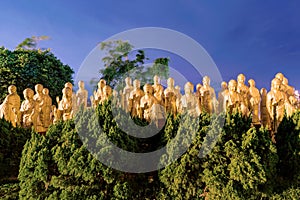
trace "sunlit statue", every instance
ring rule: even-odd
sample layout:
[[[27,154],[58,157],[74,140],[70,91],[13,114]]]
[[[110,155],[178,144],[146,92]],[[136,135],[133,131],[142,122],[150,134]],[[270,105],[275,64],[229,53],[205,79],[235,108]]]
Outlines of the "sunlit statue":
[[[204,76],[202,81],[203,85],[200,89],[201,101],[201,110],[210,114],[211,114],[216,111],[217,103],[216,97],[214,89],[210,86],[210,79],[208,76]]]
[[[17,90],[16,86],[12,85],[11,84],[8,88],[8,93],[9,93],[6,97],[4,101],[0,106],[0,118],[3,118],[3,116],[5,120],[11,122],[13,126],[15,126],[19,125],[20,121],[20,115],[19,113],[21,101],[19,95],[17,94]]]
[[[198,104],[198,100],[196,96],[193,94],[194,86],[191,82],[187,82],[184,87],[185,94],[181,97],[181,107],[180,112],[185,112],[194,117],[199,116],[200,114],[200,105]]]
[[[222,112],[226,110],[224,102],[224,98],[227,94],[228,96],[228,91],[229,93],[227,84],[224,80],[221,84],[221,89],[218,94],[218,112]]]
[[[76,106],[78,107],[82,105],[83,105],[85,109],[87,106],[88,92],[85,88],[84,86],[84,82],[83,81],[79,81],[78,84],[79,89],[77,90],[76,95],[76,100],[77,100],[76,104],[77,104]]]
[[[158,104],[158,102],[156,98],[152,95],[152,91],[153,89],[151,85],[147,83],[148,84],[145,84],[143,88],[144,90],[144,96],[141,98],[140,103],[140,107],[142,108],[143,114],[144,119],[145,119],[150,122],[151,121],[152,113],[152,107],[154,104]]]
[[[97,85],[98,87],[97,91],[94,92],[94,98],[91,99],[92,106],[95,107],[99,104],[103,96],[103,89],[106,84],[106,81],[104,79],[100,79],[100,80]]]
[[[167,83],[167,87],[164,91],[165,100],[165,104],[166,112],[171,113],[175,115],[176,115],[177,111],[176,106],[176,96],[175,83],[173,78],[168,78]]]
[[[241,112],[241,106],[243,103],[243,102],[240,95],[237,91],[237,82],[234,80],[230,80],[228,84],[228,91],[227,95],[224,96],[224,103],[226,111],[230,113],[239,112]]]
[[[113,95],[112,101],[112,105],[113,105],[117,108],[121,108],[121,99],[117,90],[114,89],[112,92],[112,97]]]
[[[262,126],[267,128],[267,129],[271,128],[270,115],[267,108],[267,90],[264,88],[263,87],[260,91],[261,96],[260,111],[261,124]]]
[[[59,101],[56,115],[59,119],[56,119],[53,121],[58,121],[60,119],[63,119],[61,120],[66,121],[72,118],[73,117],[72,100],[72,89],[68,87],[65,87],[62,91],[63,95],[61,100]]]
[[[45,120],[45,106],[43,90],[44,89],[43,85],[39,84],[36,84],[35,87],[35,92],[36,92],[33,98],[35,102],[37,107],[36,111],[36,115],[35,130],[37,132],[46,132],[47,130],[45,123],[47,123]]]
[[[122,101],[122,105],[123,109],[127,112],[129,112],[129,97],[132,90],[133,90],[132,81],[130,77],[126,77],[125,80],[125,84],[126,84],[123,90]]]
[[[44,127],[47,128],[52,124],[52,99],[49,95],[49,90],[47,88],[43,88],[43,92],[42,90],[44,97],[44,113],[43,111],[44,118],[43,116],[44,120]]]
[[[271,120],[271,128],[274,133],[276,133],[279,125],[283,118],[284,114],[284,110],[286,101],[286,97],[284,93],[284,92],[281,91],[281,80],[277,78],[274,78],[272,81],[271,86],[271,90],[267,95],[267,99],[266,103],[267,107]]]
[[[67,87],[71,89],[71,93],[72,93],[71,97],[72,105],[72,110],[75,111],[77,110],[76,102],[77,102],[76,98],[76,94],[73,90],[73,86],[72,83],[68,82],[66,83],[65,84],[65,88],[67,88]]]
[[[22,121],[22,127],[26,128],[30,128],[33,126],[36,131],[36,125],[38,112],[39,106],[34,99],[34,92],[32,89],[28,88],[23,91],[24,99],[26,99],[22,102],[20,110]]]
[[[158,102],[162,105],[164,105],[164,89],[162,85],[160,83],[160,79],[156,74],[153,79],[154,80],[154,84],[152,85],[153,89],[154,94],[153,92],[154,97],[158,100]]]
[[[261,98],[259,90],[257,89],[255,85],[255,81],[252,79],[251,78],[248,82],[249,86],[249,94],[250,108],[252,115],[252,123],[254,124],[258,124],[260,123],[260,119],[259,115],[260,111],[260,106]]]
[[[248,115],[249,113],[250,108],[249,95],[249,90],[248,86],[245,85],[245,79],[246,79],[244,74],[239,74],[237,77],[237,92],[241,95],[241,99],[243,102],[243,104],[241,108],[244,115]]]
[[[103,88],[103,95],[101,99],[100,104],[104,103],[104,102],[109,100],[112,95],[112,89],[109,85],[105,85]]]
[[[181,98],[182,96],[180,90],[181,90],[180,86],[176,85],[178,86],[175,86],[175,90],[176,102],[176,107],[177,113],[181,108]]]
[[[140,82],[139,80],[135,80],[133,81],[133,85],[134,89],[131,92],[129,98],[129,110],[131,114],[132,117],[137,117],[142,118],[142,110],[140,106],[140,103],[141,99],[144,95],[143,89],[142,91],[140,88]]]

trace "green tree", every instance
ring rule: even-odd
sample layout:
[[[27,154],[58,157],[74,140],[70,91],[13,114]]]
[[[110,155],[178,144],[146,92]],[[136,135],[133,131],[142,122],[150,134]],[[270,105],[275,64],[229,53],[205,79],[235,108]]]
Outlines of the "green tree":
[[[41,83],[45,87],[49,89],[49,93],[53,100],[57,96],[61,96],[61,91],[67,81],[73,83],[72,78],[73,70],[67,65],[65,65],[58,59],[49,51],[19,49],[11,51],[2,47],[0,51],[0,103],[8,93],[7,89],[9,85],[16,85],[18,94],[23,98],[23,94],[22,93],[24,89],[29,88],[34,89],[35,84]]]
[[[47,36],[32,36],[31,38],[27,38],[19,44],[16,48],[17,49],[25,49],[32,50],[37,49],[37,48],[39,41],[45,40],[49,40],[50,38]]]
[[[152,82],[153,76],[159,74],[163,78],[167,78],[169,73],[169,66],[168,68],[169,58],[158,58],[154,60],[154,64],[150,67],[146,68],[144,66],[145,62],[150,59],[145,56],[145,52],[142,50],[137,50],[136,54],[134,59],[130,60],[129,58],[129,54],[132,50],[133,46],[127,41],[116,40],[116,41],[101,42],[101,50],[105,51],[107,55],[101,60],[104,62],[104,69],[100,70],[100,72],[103,76],[101,77],[106,80],[108,85],[114,86],[118,85],[123,86],[123,83],[126,76],[130,76],[133,79],[139,79],[143,83],[147,83]]]

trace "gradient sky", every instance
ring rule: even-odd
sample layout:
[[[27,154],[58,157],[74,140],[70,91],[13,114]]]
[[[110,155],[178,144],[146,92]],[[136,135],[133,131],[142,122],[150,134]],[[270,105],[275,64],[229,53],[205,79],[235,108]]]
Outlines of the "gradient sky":
[[[300,81],[299,77],[300,71],[300,1],[294,0],[285,1],[257,0],[244,1],[236,0],[232,1],[172,0],[139,0],[81,1],[59,0],[43,1],[33,0],[29,1],[21,0],[16,1],[8,0],[2,0],[0,6],[0,45],[12,50],[27,37],[45,35],[50,36],[52,40],[39,42],[40,47],[51,48],[53,53],[64,63],[72,67],[76,73],[82,62],[92,49],[100,42],[115,34],[130,29],[142,27],[162,27],[172,29],[184,33],[202,45],[210,55],[218,67],[224,80],[235,79],[239,73],[244,73],[247,79],[254,78],[259,88],[264,87],[269,88],[271,80],[277,72],[282,72],[289,80],[290,84],[300,90]],[[171,61],[171,65],[176,65],[176,61]]]

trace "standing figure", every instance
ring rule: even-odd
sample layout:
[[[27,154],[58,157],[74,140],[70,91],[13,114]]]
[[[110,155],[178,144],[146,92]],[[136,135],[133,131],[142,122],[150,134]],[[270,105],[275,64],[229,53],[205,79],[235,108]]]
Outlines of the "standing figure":
[[[274,134],[275,133],[277,132],[277,129],[284,116],[284,111],[286,100],[286,95],[281,90],[281,82],[278,78],[274,78],[272,81],[271,86],[271,90],[267,95],[267,99],[266,103],[267,107],[271,120],[271,128]]]
[[[260,92],[261,94],[261,102],[260,106],[261,122],[262,126],[267,128],[267,129],[271,128],[270,117],[267,107],[267,90],[264,88],[262,88]]]
[[[250,108],[252,115],[252,123],[254,124],[258,124],[260,123],[260,119],[259,117],[260,109],[259,111],[260,106],[261,98],[259,90],[255,87],[255,81],[252,79],[251,79],[248,81],[249,85],[249,94]]]
[[[243,102],[240,95],[237,91],[237,82],[234,80],[230,80],[228,84],[228,92],[224,97],[224,103],[226,111],[227,112],[232,113],[237,112],[241,112],[241,106],[243,103]]]
[[[132,82],[131,84],[131,79],[130,77],[126,77],[125,80],[125,84],[126,84],[123,90],[122,103],[122,105],[123,109],[127,112],[129,112],[129,98],[130,94],[133,89]]]
[[[73,87],[72,83],[68,82],[66,83],[65,84],[65,88],[67,88],[67,87],[71,89],[71,95],[72,107],[72,111],[75,112],[77,110],[76,101],[77,103],[76,99],[76,95],[74,91],[73,92]]]
[[[143,114],[143,118],[149,122],[150,122],[153,117],[154,117],[152,111],[152,107],[154,104],[158,104],[158,102],[156,98],[152,95],[152,86],[149,84],[145,84],[143,88],[144,90],[144,96],[141,98],[140,102],[140,106],[142,109]]]
[[[133,91],[131,91],[129,98],[129,110],[131,114],[132,117],[138,117],[142,118],[142,111],[140,105],[140,101],[144,94],[143,90],[140,89],[140,81],[138,80],[134,80],[133,83],[133,87],[134,87]]]
[[[182,96],[180,90],[181,90],[180,86],[176,85],[178,86],[175,86],[175,90],[176,102],[176,109],[178,113],[181,108],[181,98]]]
[[[194,87],[192,83],[191,82],[187,82],[184,87],[185,93],[181,98],[181,107],[180,111],[183,112],[185,112],[190,115],[194,117],[199,116],[200,114],[200,106],[199,106],[197,97],[193,94],[193,91]]]
[[[210,86],[210,79],[208,76],[204,76],[203,79],[203,85],[200,90],[201,102],[201,110],[202,110],[210,114],[211,114],[216,111],[217,104],[216,97],[214,89]]]
[[[158,76],[156,74],[153,79],[154,80],[154,84],[152,86],[154,94],[153,94],[156,99],[158,100],[159,104],[164,105],[164,93],[163,95],[164,90],[163,86],[160,84],[160,80]]]
[[[244,116],[247,116],[249,113],[250,108],[249,95],[249,90],[248,86],[245,85],[245,79],[246,79],[244,74],[239,74],[237,78],[237,91],[240,95],[242,99],[241,99],[243,102],[241,109],[242,112]]]
[[[73,117],[72,100],[72,89],[68,87],[65,87],[62,91],[63,95],[61,101],[59,101],[58,106],[57,112],[58,112],[57,116],[61,119],[62,117],[63,121],[66,121],[72,118]],[[58,119],[55,119],[55,121],[58,121]]]
[[[36,124],[39,106],[35,101],[34,98],[34,92],[32,89],[28,88],[23,91],[24,99],[26,99],[22,102],[20,110],[21,114],[22,122],[22,127],[26,128],[30,128],[33,126],[36,131]]]
[[[97,91],[94,92],[94,98],[90,100],[92,100],[91,105],[92,103],[93,107],[97,107],[97,106],[100,102],[103,96],[103,89],[106,84],[106,81],[104,79],[100,79],[100,81],[98,83],[98,87]]]
[[[227,84],[224,80],[221,84],[221,91],[219,91],[218,96],[218,112],[220,113],[226,110],[224,102],[224,98],[227,94],[228,96],[228,91],[229,93]]]
[[[50,96],[49,95],[49,90],[46,88],[43,89],[44,101],[44,111],[43,115],[44,113],[43,119],[44,117],[44,124],[45,128],[49,129],[48,128],[52,123],[52,111],[51,113],[52,109],[52,100]]]
[[[0,118],[3,118],[3,116],[5,120],[11,122],[14,127],[15,127],[20,124],[20,113],[19,113],[21,101],[19,95],[17,94],[17,90],[16,86],[12,85],[11,84],[8,88],[8,93],[9,93],[6,97],[4,101],[0,106]]]
[[[82,105],[83,105],[85,109],[87,106],[88,92],[84,87],[84,83],[83,81],[79,81],[78,84],[79,89],[78,90],[76,93],[76,100],[77,98],[76,106],[79,107]]]
[[[173,113],[171,114],[176,115],[177,111],[176,106],[176,92],[174,84],[175,84],[174,79],[172,78],[168,78],[167,83],[167,87],[164,91],[165,103],[166,112],[169,113]]]
[[[105,85],[103,88],[103,95],[101,99],[100,104],[103,104],[104,102],[109,100],[112,95],[112,89],[109,85]]]
[[[45,118],[44,120],[45,114],[45,105],[44,100],[43,87],[44,89],[43,85],[39,84],[36,84],[35,87],[35,91],[36,93],[33,98],[35,102],[37,107],[36,112],[36,125],[35,130],[40,133],[42,132],[46,132],[47,128],[45,126]]]

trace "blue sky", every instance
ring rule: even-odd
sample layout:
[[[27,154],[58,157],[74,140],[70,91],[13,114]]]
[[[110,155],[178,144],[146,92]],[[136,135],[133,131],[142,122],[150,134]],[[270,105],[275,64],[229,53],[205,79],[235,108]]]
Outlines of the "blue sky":
[[[64,63],[69,65],[77,72],[84,59],[97,44],[115,34],[130,29],[142,27],[162,27],[172,29],[183,33],[194,39],[206,49],[218,67],[224,80],[227,81],[235,77],[240,73],[244,73],[247,79],[254,78],[259,88],[264,87],[269,88],[271,80],[277,72],[283,72],[293,86],[300,90],[300,11],[300,1],[295,0],[283,1],[260,0],[240,1],[236,0],[230,1],[172,0],[133,0],[123,1],[119,0],[101,1],[77,1],[64,0],[41,1],[33,0],[29,1],[21,0],[17,1],[1,0],[0,11],[0,46],[12,49],[27,37],[45,35],[50,36],[52,40],[39,42],[41,47],[51,48],[53,53]],[[174,66],[178,65],[177,58],[170,62]],[[195,77],[191,75],[192,82],[201,82]],[[177,68],[184,67],[181,62]]]

